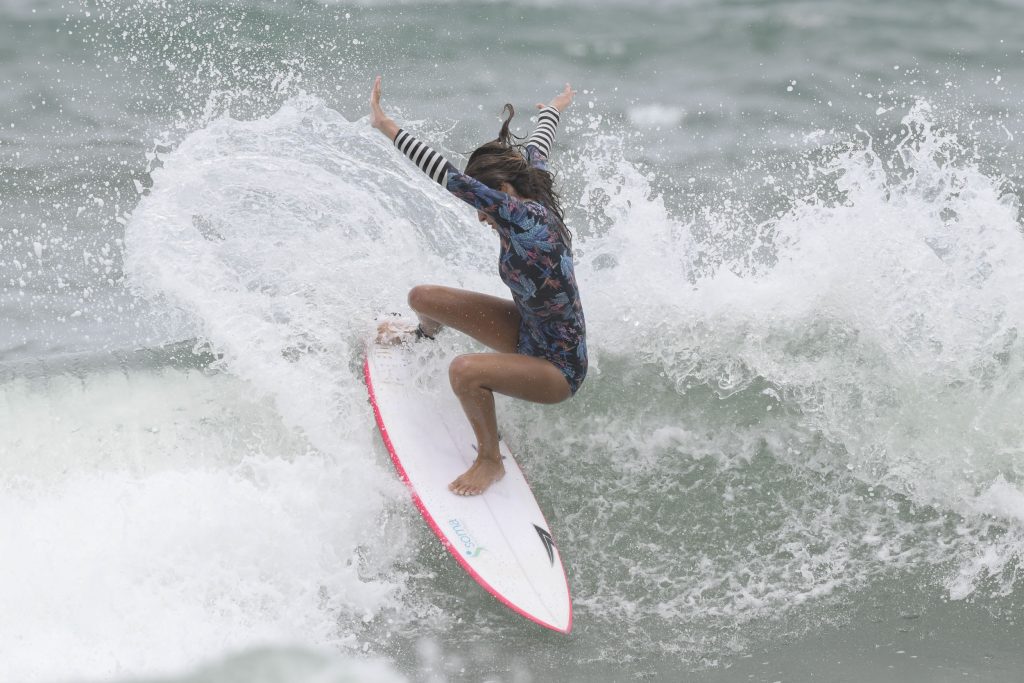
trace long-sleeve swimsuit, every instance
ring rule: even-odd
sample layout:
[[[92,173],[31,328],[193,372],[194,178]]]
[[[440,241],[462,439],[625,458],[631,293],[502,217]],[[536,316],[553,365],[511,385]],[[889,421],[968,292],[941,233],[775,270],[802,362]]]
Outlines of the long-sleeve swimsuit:
[[[585,321],[574,271],[571,247],[562,236],[562,225],[556,213],[541,202],[515,197],[490,187],[459,171],[441,155],[403,129],[394,140],[395,145],[429,176],[453,194],[493,220],[500,238],[499,275],[511,291],[513,301],[521,317],[517,343],[517,353],[547,359],[563,373],[574,395],[585,378],[588,366]],[[539,113],[537,126],[525,144],[526,158],[532,166],[546,171],[547,158],[559,118],[558,110],[547,106]]]

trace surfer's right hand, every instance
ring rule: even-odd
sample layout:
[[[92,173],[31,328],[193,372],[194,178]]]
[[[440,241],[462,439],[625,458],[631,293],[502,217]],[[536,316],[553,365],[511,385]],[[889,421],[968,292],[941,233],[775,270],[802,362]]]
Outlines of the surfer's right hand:
[[[393,141],[398,132],[398,126],[383,110],[380,103],[382,86],[382,78],[378,75],[375,79],[369,102],[370,106],[370,122],[371,126],[385,134]]]

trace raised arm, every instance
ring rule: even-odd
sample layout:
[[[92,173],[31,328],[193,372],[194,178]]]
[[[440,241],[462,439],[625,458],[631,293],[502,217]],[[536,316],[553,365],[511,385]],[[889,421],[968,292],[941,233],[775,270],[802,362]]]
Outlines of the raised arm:
[[[374,83],[370,98],[371,118],[371,125],[392,140],[396,147],[411,160],[432,179],[443,186],[447,186],[447,175],[458,170],[440,154],[401,128],[388,116],[384,112],[380,104],[381,94],[381,77],[377,76]]]
[[[528,158],[531,164],[536,167],[545,168],[551,147],[554,141],[556,129],[560,116],[558,110],[550,106],[544,106],[538,115],[538,121],[536,126],[526,142],[526,149]]]
[[[539,111],[537,125],[527,140],[526,145],[527,155],[531,165],[541,168],[546,168],[546,161],[550,153],[561,112],[570,106],[576,93],[567,82],[565,88],[547,104],[536,104]]]
[[[546,222],[547,209],[539,203],[518,198],[500,190],[491,188],[472,177],[460,172],[440,154],[403,129],[398,129],[394,140],[395,146],[433,180],[449,191],[456,197],[492,219],[497,230],[515,232],[521,230],[523,225],[533,225]]]
[[[442,155],[434,150],[425,143],[417,139],[411,134],[403,129],[398,129],[397,133],[393,140],[396,147],[411,160],[425,173],[433,180],[444,187],[447,187],[447,178],[450,173],[456,173],[457,169]]]
[[[482,213],[496,219],[498,223],[514,223],[513,217],[538,213],[537,219],[547,210],[540,204],[523,200],[487,186],[473,178],[462,173],[442,155],[403,129],[384,113],[380,104],[381,92],[381,78],[377,76],[370,97],[371,125],[392,140],[396,147],[433,180]],[[553,138],[560,111],[569,106],[575,93],[567,83],[565,89],[547,105],[537,105],[541,110],[537,126],[527,142],[527,153],[532,164],[543,166]]]

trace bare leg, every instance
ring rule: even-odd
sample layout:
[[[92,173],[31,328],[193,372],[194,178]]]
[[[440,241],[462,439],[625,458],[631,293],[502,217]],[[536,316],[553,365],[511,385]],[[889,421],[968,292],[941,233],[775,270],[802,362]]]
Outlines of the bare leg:
[[[432,337],[444,326],[452,327],[470,336],[492,349],[505,353],[515,353],[518,340],[518,333],[521,318],[513,302],[502,298],[470,291],[436,285],[421,285],[413,288],[409,294],[409,305],[418,314],[423,331]]]
[[[476,460],[469,470],[452,482],[448,489],[459,495],[478,495],[505,474],[498,448],[498,438],[493,391],[520,399],[547,404],[558,403],[570,397],[571,393],[567,379],[556,366],[544,359],[513,353],[485,353],[459,356],[451,363],[449,375],[452,387],[461,403],[478,441],[478,451]]]
[[[459,495],[477,495],[503,476],[504,470],[498,448],[498,438],[493,391],[538,403],[557,403],[571,396],[568,383],[560,370],[546,360],[516,353],[521,317],[512,301],[480,293],[437,285],[420,285],[409,292],[409,305],[417,313],[423,332],[434,336],[444,325],[459,330],[499,353],[469,354],[455,358],[450,368],[450,380],[477,438],[477,459],[467,472],[456,479],[449,488]]]

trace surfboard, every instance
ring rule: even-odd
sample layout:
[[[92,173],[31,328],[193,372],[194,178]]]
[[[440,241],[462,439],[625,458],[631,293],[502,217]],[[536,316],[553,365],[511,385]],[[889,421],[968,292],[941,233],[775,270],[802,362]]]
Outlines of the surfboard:
[[[473,579],[508,608],[543,627],[568,635],[572,626],[572,609],[569,588],[561,557],[546,520],[524,476],[504,441],[499,446],[504,459],[505,476],[479,496],[465,497],[451,493],[446,486],[470,467],[476,456],[476,439],[459,403],[448,385],[447,372],[437,372],[437,354],[423,354],[421,345],[381,345],[369,343],[364,368],[365,379],[377,424],[398,474],[411,491],[413,501],[427,523],[453,557]]]

